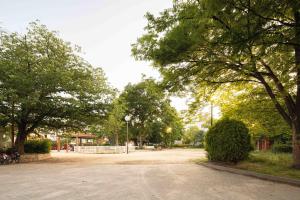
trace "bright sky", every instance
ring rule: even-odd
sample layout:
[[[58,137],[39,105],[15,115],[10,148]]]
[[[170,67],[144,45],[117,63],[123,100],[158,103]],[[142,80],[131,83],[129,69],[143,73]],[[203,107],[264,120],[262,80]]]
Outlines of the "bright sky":
[[[159,77],[159,73],[151,67],[149,63],[135,61],[131,54],[131,44],[135,42],[138,37],[142,35],[143,29],[147,22],[144,16],[147,11],[156,14],[163,10],[172,6],[172,0],[25,0],[0,0],[0,26],[8,31],[13,31],[24,32],[29,22],[37,20],[44,24],[51,30],[58,31],[60,36],[65,40],[82,47],[85,59],[93,65],[103,68],[110,83],[121,91],[129,82],[135,83],[140,81],[143,74],[157,78]],[[173,105],[179,110],[186,108],[185,101],[177,98],[173,98]]]

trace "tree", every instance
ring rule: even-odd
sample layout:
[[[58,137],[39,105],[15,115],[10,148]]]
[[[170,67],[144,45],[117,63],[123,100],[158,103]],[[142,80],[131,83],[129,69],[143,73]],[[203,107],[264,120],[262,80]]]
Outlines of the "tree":
[[[140,148],[147,135],[147,127],[151,123],[158,120],[160,115],[163,113],[160,107],[163,103],[163,102],[167,100],[165,96],[153,79],[146,79],[139,83],[134,85],[130,84],[126,86],[124,91],[120,96],[125,105],[126,109],[126,115],[130,115],[135,127],[137,127],[139,131],[137,136],[139,141]]]
[[[286,123],[291,127],[293,134],[293,151],[294,167],[300,168],[300,2],[296,0],[249,0],[193,0],[189,1],[175,1],[173,8],[165,10],[158,18],[148,13],[146,16],[148,20],[147,33],[138,39],[137,43],[133,45],[133,55],[138,59],[151,60],[163,75],[166,86],[171,90],[186,89],[186,86],[195,87],[204,83],[211,84],[250,83],[263,88]]]
[[[161,132],[162,140],[165,146],[173,147],[171,146],[173,145],[175,140],[180,140],[182,136],[183,132],[183,126],[182,119],[179,117],[178,113],[175,108],[173,108],[170,104],[170,102],[166,102],[162,107],[162,112],[160,124],[161,124]]]
[[[197,127],[199,126],[191,126],[184,132],[183,137],[183,143],[186,144],[190,144],[194,146],[198,145],[202,145],[204,137],[204,131],[201,130]]]
[[[183,127],[182,122],[175,108],[170,105],[170,100],[157,83],[152,79],[146,79],[135,85],[128,84],[123,93],[120,95],[120,99],[124,102],[126,111],[125,110],[126,115],[130,115],[134,126],[131,130],[132,133],[136,135],[140,147],[146,141],[150,142],[157,143],[163,142],[166,146],[171,146],[175,140],[181,137]]]
[[[121,131],[125,124],[124,120],[125,114],[125,106],[123,102],[119,99],[118,98],[113,101],[111,110],[108,114],[108,118],[105,122],[104,125],[105,129],[109,134],[109,136],[113,136],[115,145],[119,146],[119,136],[121,132]]]
[[[44,26],[34,22],[29,25],[26,34],[10,33],[2,33],[0,39],[0,99],[1,97],[0,108],[1,118],[17,125],[18,131],[16,143],[20,153],[24,153],[24,142],[27,136],[37,128],[42,127],[52,127],[56,128],[67,127],[71,127],[75,129],[80,129],[86,127],[87,125],[105,117],[107,109],[112,97],[112,91],[105,79],[103,71],[99,68],[94,68],[79,56],[80,51],[58,37],[56,33],[50,31]]]

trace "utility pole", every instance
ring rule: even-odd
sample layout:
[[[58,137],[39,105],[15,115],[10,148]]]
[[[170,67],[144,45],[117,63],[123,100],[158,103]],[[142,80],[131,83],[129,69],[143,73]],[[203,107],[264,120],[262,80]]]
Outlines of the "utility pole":
[[[127,136],[126,134],[127,140],[126,145],[126,149],[127,155],[129,153],[129,149],[128,144],[129,146],[128,142],[129,144],[128,130],[128,120],[127,123]]]
[[[14,144],[15,133],[14,118],[14,111],[15,107],[13,99],[12,101],[12,106],[11,119],[12,117],[11,124],[11,146],[13,149],[15,145]]]
[[[213,102],[211,100],[211,121],[210,119],[211,123],[211,127],[213,124]]]

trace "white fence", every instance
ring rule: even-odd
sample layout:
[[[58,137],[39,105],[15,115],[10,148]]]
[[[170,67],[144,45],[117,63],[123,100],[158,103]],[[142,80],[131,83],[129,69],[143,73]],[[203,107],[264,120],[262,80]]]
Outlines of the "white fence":
[[[74,152],[82,153],[99,154],[115,154],[126,153],[126,146],[75,146],[74,148]],[[129,152],[131,152],[135,151],[135,146],[129,146],[128,148]]]

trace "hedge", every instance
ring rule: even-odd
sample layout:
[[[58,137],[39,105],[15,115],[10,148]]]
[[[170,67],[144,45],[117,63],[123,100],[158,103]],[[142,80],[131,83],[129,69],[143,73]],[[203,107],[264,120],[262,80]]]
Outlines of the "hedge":
[[[49,153],[51,149],[51,141],[47,139],[42,139],[44,140],[29,140],[25,142],[24,147],[25,153]]]

